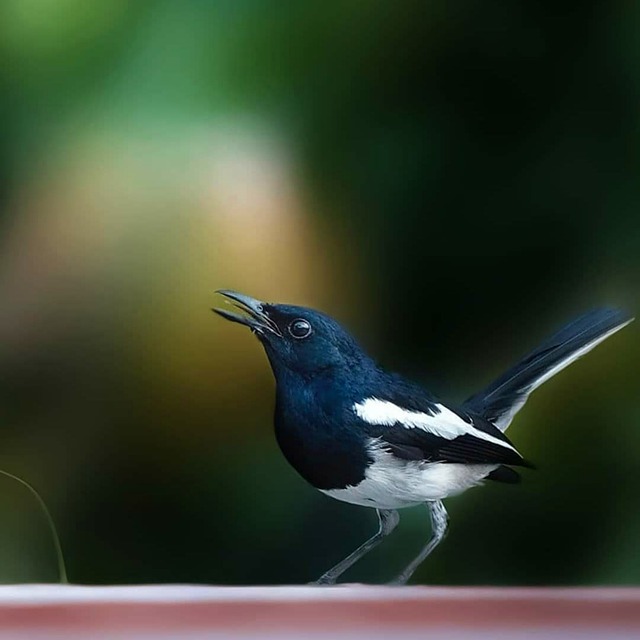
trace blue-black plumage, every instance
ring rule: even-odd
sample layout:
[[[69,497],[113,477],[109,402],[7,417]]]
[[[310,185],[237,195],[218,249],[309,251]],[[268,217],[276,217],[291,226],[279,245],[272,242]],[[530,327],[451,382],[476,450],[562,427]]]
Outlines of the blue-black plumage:
[[[432,527],[432,539],[394,582],[404,583],[444,536],[448,519],[442,501],[488,479],[511,483],[520,479],[513,467],[530,466],[503,432],[534,389],[632,320],[629,315],[615,309],[599,309],[584,315],[559,331],[488,387],[458,407],[443,402],[417,384],[380,368],[337,321],[321,312],[299,306],[265,303],[234,291],[219,291],[243,313],[214,309],[226,319],[248,326],[263,344],[276,380],[275,434],[280,447],[290,464],[312,485],[332,498],[377,509],[380,525],[378,533],[321,577],[318,583],[331,583],[393,530],[399,520],[397,509],[424,503],[429,509]]]

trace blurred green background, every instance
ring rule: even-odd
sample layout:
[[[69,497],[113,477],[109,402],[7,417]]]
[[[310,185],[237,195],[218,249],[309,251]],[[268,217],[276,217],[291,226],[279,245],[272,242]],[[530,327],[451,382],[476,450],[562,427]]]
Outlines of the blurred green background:
[[[385,366],[411,375],[445,398],[461,401],[572,316],[594,306],[613,303],[637,312],[640,289],[640,27],[640,4],[625,2],[329,1],[71,0],[2,0],[0,11],[0,466],[39,487],[58,523],[72,581],[85,583],[196,582],[229,584],[300,583],[313,579],[371,534],[377,524],[373,511],[331,501],[305,484],[281,457],[272,434],[273,382],[264,354],[249,334],[211,315],[217,287],[233,288],[267,300],[318,306],[343,321]],[[549,584],[640,583],[640,469],[639,332],[634,324],[537,392],[508,433],[520,450],[540,467],[518,487],[490,484],[447,502],[453,520],[448,540],[416,574],[415,582],[450,584]],[[0,477],[0,582],[56,580],[52,543],[38,507],[22,488]],[[397,534],[348,574],[350,581],[388,579],[415,554],[429,534],[426,511],[406,510]]]

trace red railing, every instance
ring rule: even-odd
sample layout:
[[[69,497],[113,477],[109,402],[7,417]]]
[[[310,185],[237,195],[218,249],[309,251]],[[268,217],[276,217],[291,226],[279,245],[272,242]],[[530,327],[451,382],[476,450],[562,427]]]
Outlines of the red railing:
[[[640,588],[470,588],[341,586],[335,587],[230,587],[174,586],[96,587],[36,585],[0,586],[0,638],[91,638],[155,639],[172,638],[297,638],[367,639],[470,638],[492,639],[536,637],[541,638],[640,638]]]

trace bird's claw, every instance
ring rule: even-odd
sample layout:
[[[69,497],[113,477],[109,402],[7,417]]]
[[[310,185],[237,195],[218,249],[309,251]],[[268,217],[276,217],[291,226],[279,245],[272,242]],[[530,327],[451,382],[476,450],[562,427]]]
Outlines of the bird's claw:
[[[408,579],[408,577],[404,576],[401,574],[392,580],[386,583],[389,586],[406,586]]]
[[[325,574],[316,580],[308,583],[309,585],[320,586],[328,586],[336,584],[336,579],[332,577]]]

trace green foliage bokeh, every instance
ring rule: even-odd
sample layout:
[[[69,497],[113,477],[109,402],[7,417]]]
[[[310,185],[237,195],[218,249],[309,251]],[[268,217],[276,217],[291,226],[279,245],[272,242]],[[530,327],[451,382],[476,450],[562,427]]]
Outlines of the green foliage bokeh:
[[[376,527],[373,512],[331,501],[304,484],[280,456],[272,434],[273,382],[264,356],[250,336],[210,315],[215,288],[236,288],[265,299],[315,305],[342,319],[386,366],[409,374],[449,400],[462,400],[574,314],[608,303],[637,311],[640,290],[638,6],[625,2],[326,2],[126,0],[4,0],[0,8],[0,465],[39,487],[59,524],[71,581],[91,583],[184,582],[239,584],[308,582],[360,543]],[[639,582],[640,339],[633,325],[538,391],[509,431],[519,449],[539,466],[519,487],[488,485],[449,501],[451,535],[415,576],[417,582],[453,584],[626,584]],[[45,523],[28,497],[4,480],[0,481],[0,581],[54,581],[55,565]],[[415,553],[428,535],[426,513],[405,511],[398,533],[348,575],[351,579],[383,581]]]

